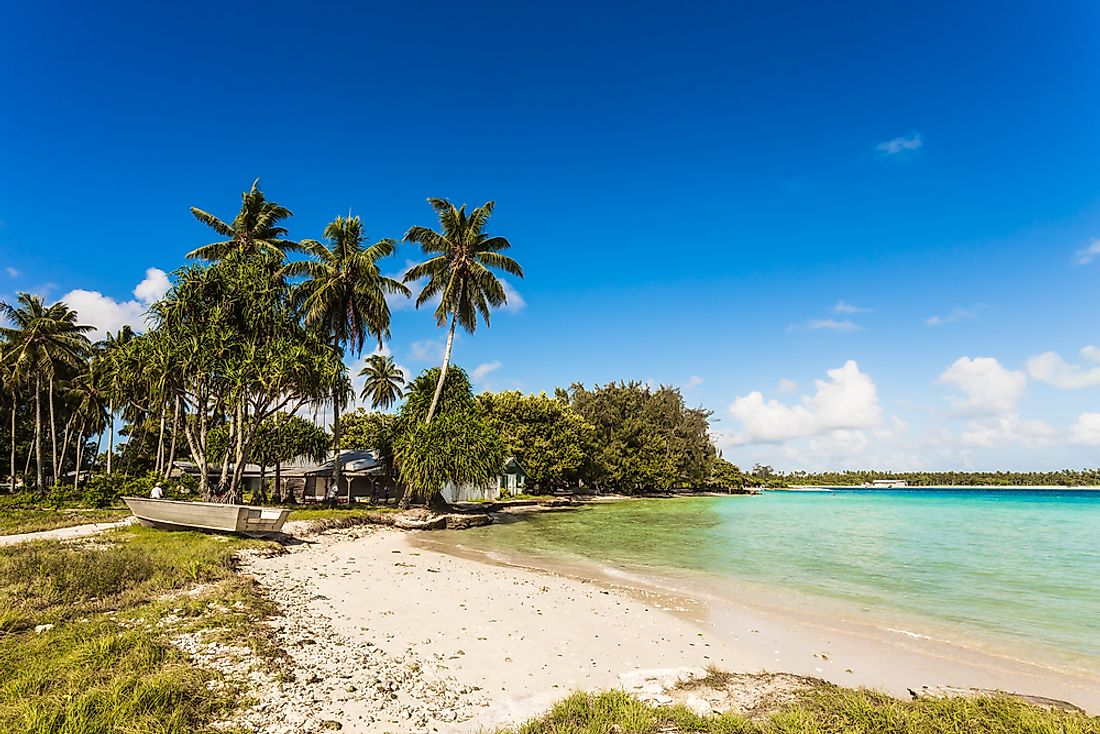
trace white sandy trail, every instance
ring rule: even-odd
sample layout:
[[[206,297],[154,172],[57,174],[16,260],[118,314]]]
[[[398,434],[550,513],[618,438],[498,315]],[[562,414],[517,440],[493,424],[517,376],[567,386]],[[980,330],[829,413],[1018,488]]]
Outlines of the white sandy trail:
[[[7,546],[27,542],[41,540],[66,540],[79,538],[97,534],[111,529],[125,526],[133,522],[133,517],[122,521],[107,523],[93,523],[30,533],[7,535],[0,535],[0,546]]]

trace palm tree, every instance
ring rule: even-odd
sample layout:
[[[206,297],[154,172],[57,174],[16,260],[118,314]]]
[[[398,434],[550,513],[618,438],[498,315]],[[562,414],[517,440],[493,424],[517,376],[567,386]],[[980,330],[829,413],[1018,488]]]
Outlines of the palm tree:
[[[259,188],[259,179],[256,179],[249,191],[242,194],[242,206],[232,223],[228,224],[211,214],[195,207],[190,208],[193,216],[226,239],[205,245],[189,253],[186,257],[211,261],[223,260],[235,254],[244,255],[264,254],[281,261],[285,251],[297,249],[297,243],[284,239],[288,231],[278,223],[292,216],[291,211],[273,202],[267,201]]]
[[[374,354],[368,357],[366,366],[359,372],[359,376],[366,378],[361,395],[364,400],[370,400],[372,407],[386,409],[393,405],[402,394],[406,379],[403,371],[394,362],[392,357],[379,354]]]
[[[398,281],[381,275],[377,262],[395,251],[396,243],[391,239],[383,239],[370,246],[364,246],[364,235],[360,217],[338,217],[325,228],[324,235],[329,245],[312,240],[301,241],[300,248],[314,258],[287,264],[282,271],[283,276],[306,278],[295,288],[295,300],[301,309],[307,325],[318,330],[339,354],[348,348],[357,355],[361,353],[368,336],[375,337],[380,347],[389,334],[390,310],[385,298],[387,294],[409,295],[408,289]],[[340,450],[340,408],[347,398],[347,380],[337,380],[333,392],[333,432],[334,458],[333,481],[338,489],[341,473]]]
[[[15,350],[9,343],[2,343],[0,347],[0,386],[3,390],[4,397],[8,402],[8,407],[10,411],[10,492],[15,493],[16,472],[17,414],[19,406],[19,392],[24,376],[19,374],[12,359]]]
[[[74,402],[73,419],[77,424],[76,434],[74,488],[79,488],[81,471],[84,459],[85,436],[101,434],[110,419],[107,403],[94,370],[90,367],[82,371],[70,382],[69,391]]]
[[[122,366],[124,353],[128,344],[135,338],[131,326],[125,325],[115,334],[108,333],[105,340],[98,343],[99,353],[93,364],[94,376],[99,386],[100,393],[107,399],[107,414],[106,427],[109,433],[106,466],[106,474],[111,475],[114,444],[114,417],[117,409],[125,400],[125,377]]]
[[[88,354],[90,344],[85,334],[94,327],[76,324],[77,314],[62,302],[47,307],[41,297],[20,292],[16,306],[0,302],[0,313],[13,325],[0,328],[0,333],[9,343],[9,363],[21,374],[34,377],[35,413],[35,451],[37,488],[41,490],[45,487],[42,451],[43,431],[41,396],[43,379],[47,381],[49,392],[54,479],[58,471],[53,396],[59,369],[63,367],[75,368],[82,364]]]
[[[441,326],[451,320],[441,371],[425,422],[430,423],[435,413],[447,374],[456,326],[460,325],[470,334],[475,331],[479,314],[487,327],[490,321],[490,308],[507,304],[505,288],[489,268],[498,269],[520,278],[524,275],[522,267],[513,259],[500,253],[512,247],[506,238],[485,234],[484,229],[495,206],[491,201],[467,214],[465,205],[458,209],[446,199],[428,198],[439,219],[442,233],[418,225],[409,229],[403,240],[420,244],[422,251],[431,258],[411,268],[403,277],[406,283],[427,277],[427,282],[416,301],[417,308],[437,296],[441,298],[435,310],[437,325]]]

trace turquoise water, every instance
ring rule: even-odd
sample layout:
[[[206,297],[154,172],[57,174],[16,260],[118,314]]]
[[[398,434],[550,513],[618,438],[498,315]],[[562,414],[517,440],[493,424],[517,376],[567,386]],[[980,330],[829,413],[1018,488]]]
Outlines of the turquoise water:
[[[762,496],[644,500],[589,506],[565,512],[529,514],[514,522],[462,533],[460,543],[483,550],[601,565],[622,571],[706,584],[730,594],[763,595],[793,608],[817,605],[823,613],[860,616],[884,626],[898,625],[908,631],[956,640],[979,640],[982,646],[1046,662],[1100,671],[1100,492],[999,490],[845,490],[833,492],[767,492]]]

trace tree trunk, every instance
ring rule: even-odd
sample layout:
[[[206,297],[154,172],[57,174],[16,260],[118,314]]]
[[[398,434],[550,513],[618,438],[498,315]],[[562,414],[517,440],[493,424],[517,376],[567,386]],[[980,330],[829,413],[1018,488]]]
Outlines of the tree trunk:
[[[333,417],[334,421],[333,428],[334,458],[333,474],[332,479],[337,493],[339,490],[339,486],[342,473],[342,468],[340,439],[341,435],[340,426],[340,407],[341,397],[339,394],[339,385],[334,390],[333,394],[334,404]],[[336,497],[334,493],[333,500],[334,505]]]
[[[84,442],[83,433],[85,423],[82,419],[77,435],[77,442],[75,452],[75,460],[76,464],[74,470],[74,490],[79,489],[83,457]]]
[[[254,492],[254,503],[256,503],[257,495],[263,504],[268,504],[268,496],[266,490],[266,464],[260,464],[260,480],[258,493]]]
[[[164,453],[164,438],[166,419],[166,407],[162,402],[159,427],[158,444],[156,458],[156,472],[159,477],[163,471]]]
[[[440,491],[436,489],[429,497],[426,504],[428,508],[434,512],[441,513],[445,513],[450,511],[451,507],[445,499]]]
[[[72,428],[76,415],[74,412],[70,417],[66,424],[62,444],[58,465],[59,471],[63,471],[70,443],[72,439]],[[59,480],[55,477],[55,483]]]
[[[36,376],[35,387],[35,400],[36,422],[35,447],[36,473],[36,488],[40,493],[44,488],[44,480],[42,456],[42,421],[41,400],[40,379]]]
[[[282,479],[281,474],[281,461],[277,461],[275,465],[274,494],[277,504],[282,504],[285,500],[283,493]]]
[[[92,463],[91,469],[94,471],[99,454],[101,453],[102,439],[103,438],[102,431],[100,431],[97,436],[96,450],[93,458]]]
[[[178,424],[180,401],[178,395],[174,401],[174,408],[172,426],[172,432],[168,457],[163,473],[163,477],[167,480],[170,476],[174,465],[174,461],[176,453],[178,429]]]
[[[52,475],[50,483],[56,485],[58,482],[58,457],[56,435],[55,408],[54,407],[54,378],[51,374],[48,387],[51,445]]]
[[[457,321],[457,313],[452,318],[440,374],[430,407],[425,421],[426,425],[430,423],[436,411],[444,386],[450,360]]]
[[[16,473],[16,428],[17,406],[17,397],[14,389],[11,394],[12,399],[11,420],[11,438],[10,461],[11,476],[10,477],[10,490],[13,495],[15,493]]]
[[[108,413],[108,448],[106,466],[106,471],[107,475],[111,475],[112,471],[112,463],[114,443],[114,427],[113,423],[114,417],[114,406],[113,399],[109,400]]]

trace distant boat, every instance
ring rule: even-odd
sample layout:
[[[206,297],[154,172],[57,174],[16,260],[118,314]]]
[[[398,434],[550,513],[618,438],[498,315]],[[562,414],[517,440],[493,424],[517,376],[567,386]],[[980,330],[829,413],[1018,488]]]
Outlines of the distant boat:
[[[124,501],[139,523],[143,526],[171,530],[196,530],[208,532],[233,533],[251,536],[261,536],[280,532],[290,510],[278,508],[262,508],[243,505],[183,501],[130,497],[122,497]]]

